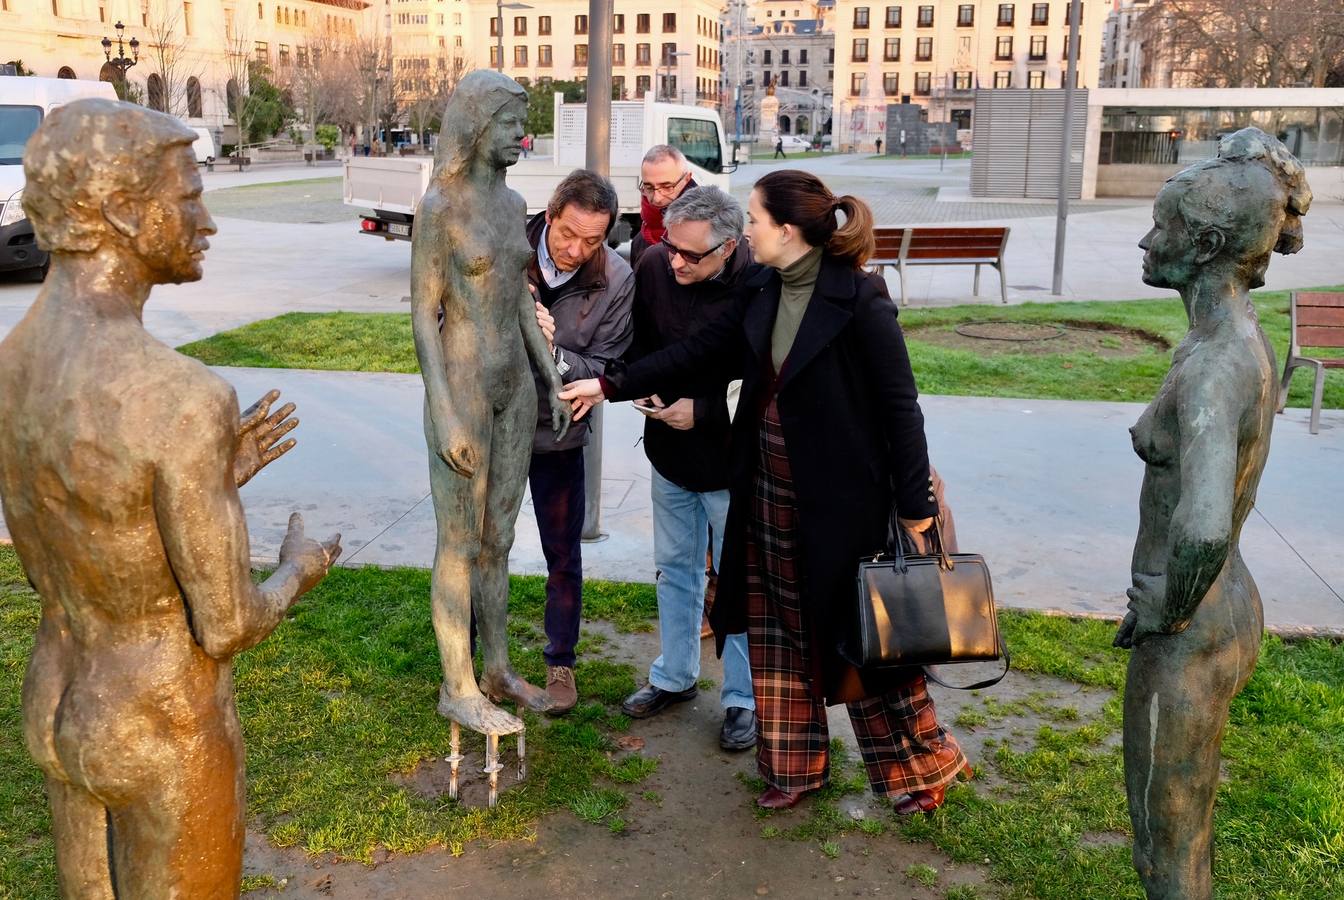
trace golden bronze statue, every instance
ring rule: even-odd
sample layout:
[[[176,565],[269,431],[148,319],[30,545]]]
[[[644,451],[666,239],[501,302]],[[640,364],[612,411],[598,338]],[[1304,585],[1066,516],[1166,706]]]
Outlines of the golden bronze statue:
[[[1237,546],[1267,459],[1277,402],[1276,367],[1272,349],[1259,324],[1248,290],[1262,286],[1271,253],[1294,253],[1302,247],[1301,218],[1313,199],[1300,164],[1279,141],[1252,127],[1222,138],[1217,157],[1191,166],[1170,179],[1155,199],[1154,226],[1142,240],[1145,284],[1179,290],[1190,324],[1159,392],[1131,430],[1135,452],[1147,463],[1140,498],[1140,525],[1133,555],[1129,610],[1115,643],[1132,649],[1125,688],[1123,737],[1127,794],[1134,835],[1133,861],[1150,900],[1209,900],[1212,895],[1212,826],[1222,738],[1232,700],[1250,678],[1256,664],[1263,626],[1261,598]]]
[[[23,689],[24,731],[29,752],[43,771],[52,812],[59,886],[65,898],[223,898],[239,896],[244,830],[244,755],[233,695],[231,658],[269,635],[295,601],[322,578],[340,551],[338,535],[321,544],[305,538],[300,517],[292,515],[276,572],[259,586],[251,579],[248,536],[237,487],[293,446],[292,404],[270,412],[278,394],[271,392],[240,417],[234,390],[208,369],[149,336],[141,313],[153,285],[200,280],[203,253],[215,228],[201,200],[202,187],[191,145],[196,135],[176,119],[138,106],[90,98],[51,111],[26,146],[24,207],[41,245],[52,253],[51,272],[31,309],[0,346],[0,495],[17,552],[41,598],[42,615]]]

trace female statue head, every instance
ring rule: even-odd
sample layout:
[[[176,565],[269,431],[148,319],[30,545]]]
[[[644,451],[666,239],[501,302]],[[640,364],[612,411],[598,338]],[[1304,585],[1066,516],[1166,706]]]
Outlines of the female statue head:
[[[1194,164],[1172,177],[1158,194],[1154,207],[1154,226],[1139,243],[1145,252],[1143,278],[1146,284],[1182,290],[1192,284],[1201,273],[1215,273],[1218,277],[1234,279],[1248,289],[1262,286],[1270,252],[1295,253],[1303,246],[1300,217],[1308,211],[1312,197],[1302,166],[1280,141],[1251,126],[1221,139],[1217,157]]]
[[[485,156],[496,169],[515,164],[520,155],[526,115],[527,95],[524,89],[512,79],[495,70],[475,70],[461,80],[447,102],[435,155],[435,173],[455,179],[479,156]]]

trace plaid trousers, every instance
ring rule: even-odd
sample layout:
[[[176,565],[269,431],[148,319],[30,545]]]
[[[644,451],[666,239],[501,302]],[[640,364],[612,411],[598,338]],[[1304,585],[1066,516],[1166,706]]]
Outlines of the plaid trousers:
[[[812,690],[815,669],[807,619],[800,596],[796,530],[797,505],[776,402],[772,400],[764,413],[760,437],[760,463],[746,557],[749,654],[759,726],[757,755],[758,771],[769,784],[791,793],[825,786],[829,773],[828,734],[824,702]],[[880,796],[894,796],[935,788],[951,782],[967,762],[957,742],[939,723],[923,676],[882,695],[846,704],[872,789]]]

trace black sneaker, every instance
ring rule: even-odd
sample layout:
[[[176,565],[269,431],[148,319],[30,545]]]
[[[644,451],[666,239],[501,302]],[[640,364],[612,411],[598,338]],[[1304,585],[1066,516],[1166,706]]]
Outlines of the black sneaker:
[[[680,692],[662,690],[651,684],[647,684],[626,698],[622,705],[622,711],[633,718],[646,718],[655,715],[671,704],[688,701],[696,697],[698,693],[697,687],[693,685],[688,689]]]
[[[749,749],[755,745],[757,740],[757,722],[754,710],[737,707],[729,707],[726,712],[720,736],[720,747],[728,751],[741,751]]]

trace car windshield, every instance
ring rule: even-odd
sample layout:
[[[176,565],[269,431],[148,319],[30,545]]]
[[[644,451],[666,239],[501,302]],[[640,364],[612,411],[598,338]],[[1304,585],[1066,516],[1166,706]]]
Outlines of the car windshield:
[[[37,106],[0,106],[0,165],[21,165],[24,147],[28,140],[40,123],[43,111]]]

